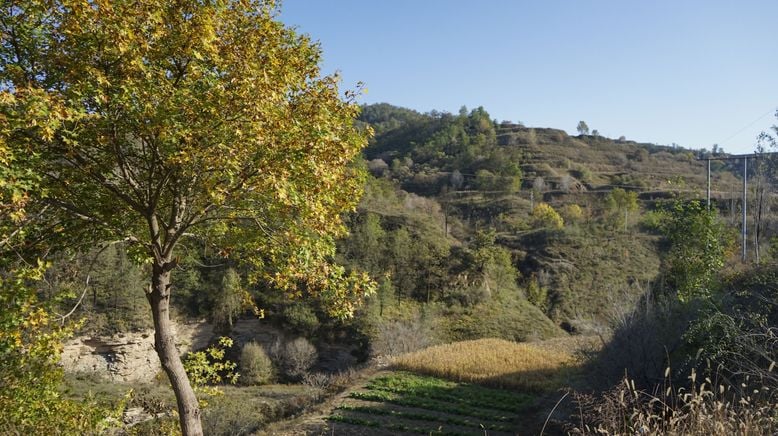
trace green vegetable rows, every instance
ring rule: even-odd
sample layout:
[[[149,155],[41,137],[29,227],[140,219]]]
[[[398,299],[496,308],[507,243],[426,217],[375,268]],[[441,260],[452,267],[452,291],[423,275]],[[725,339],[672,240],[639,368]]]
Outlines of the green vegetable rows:
[[[371,380],[363,391],[356,391],[349,394],[350,399],[374,404],[359,403],[354,401],[339,406],[336,413],[329,417],[330,421],[400,432],[427,434],[481,434],[485,431],[512,433],[520,411],[531,405],[534,399],[526,394],[510,392],[403,372],[398,372]]]

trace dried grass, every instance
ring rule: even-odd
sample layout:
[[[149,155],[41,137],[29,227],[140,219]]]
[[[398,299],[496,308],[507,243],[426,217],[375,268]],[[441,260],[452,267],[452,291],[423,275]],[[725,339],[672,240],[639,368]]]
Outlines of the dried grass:
[[[529,343],[519,343],[498,339],[481,339],[436,346],[419,351],[398,356],[392,360],[393,366],[400,369],[449,379],[462,382],[472,382],[491,386],[533,390],[537,391],[553,389],[559,387],[567,369],[572,366],[574,360],[570,352],[544,347]]]
[[[635,388],[635,382],[627,379],[610,391],[598,396],[574,394],[579,408],[579,424],[567,433],[574,435],[689,435],[693,436],[714,435],[739,435],[762,436],[778,434],[778,408],[773,391],[766,386],[754,387],[744,384],[736,387],[707,378],[701,382],[697,378],[696,373],[691,373],[691,387],[676,389],[667,382],[663,387],[652,394]]]

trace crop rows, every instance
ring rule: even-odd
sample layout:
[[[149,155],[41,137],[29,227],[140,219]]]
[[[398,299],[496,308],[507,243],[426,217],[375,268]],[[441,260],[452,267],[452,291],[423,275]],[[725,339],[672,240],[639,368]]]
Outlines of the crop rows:
[[[443,434],[482,434],[486,431],[501,434],[511,434],[521,411],[531,405],[534,398],[526,394],[455,382],[401,371],[374,378],[365,385],[364,390],[354,391],[349,394],[349,400],[337,407],[330,421],[400,433]]]
[[[394,404],[401,406],[421,408],[429,410],[452,414],[476,417],[494,421],[507,422],[511,421],[513,417],[502,414],[494,414],[482,409],[473,406],[452,404],[449,402],[410,396],[401,396],[390,393],[378,391],[370,391],[366,392],[352,392],[349,397],[361,400],[375,402],[384,402]]]
[[[473,385],[460,384],[430,377],[419,376],[411,374],[403,373],[402,376],[386,376],[375,379],[368,384],[367,389],[397,393],[411,394],[415,396],[453,402],[465,405],[509,412],[514,412],[532,401],[532,397],[524,394],[494,390]]]
[[[347,424],[362,426],[374,428],[381,428],[386,430],[407,432],[428,435],[464,436],[471,436],[471,433],[463,433],[430,429],[424,427],[414,426],[410,426],[400,423],[388,422],[390,423],[382,423],[378,421],[337,414],[333,414],[328,419],[329,421],[346,423]]]
[[[433,421],[465,427],[470,427],[483,428],[488,430],[503,431],[511,431],[511,426],[496,424],[485,424],[465,418],[461,418],[446,416],[442,416],[428,413],[418,412],[412,412],[388,409],[384,409],[367,406],[361,406],[341,405],[336,409],[347,411],[353,411],[371,415],[388,416],[410,420]]]

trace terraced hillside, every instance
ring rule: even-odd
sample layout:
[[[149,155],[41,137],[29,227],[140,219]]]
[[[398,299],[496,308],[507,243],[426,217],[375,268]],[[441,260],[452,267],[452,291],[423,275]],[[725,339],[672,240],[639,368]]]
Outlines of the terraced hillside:
[[[591,135],[571,136],[559,129],[537,128],[491,120],[483,107],[455,114],[421,113],[382,104],[365,107],[362,119],[375,129],[376,134],[366,153],[368,169],[382,187],[386,199],[389,191],[407,209],[414,209],[425,230],[411,231],[414,235],[444,234],[437,246],[470,247],[479,232],[493,232],[494,243],[510,252],[510,261],[519,274],[519,293],[539,292],[534,304],[552,321],[570,331],[588,331],[629,309],[647,289],[663,281],[660,275],[662,243],[656,228],[656,209],[678,199],[705,198],[707,168],[698,159],[704,152]],[[711,164],[713,197],[723,216],[736,216],[741,188],[739,166],[715,161]],[[386,232],[399,227],[422,229],[411,220],[398,225],[395,214],[375,205],[388,202],[369,193],[360,207],[361,214],[374,214]],[[562,226],[552,226],[536,215],[535,207],[544,202],[561,218]],[[446,291],[435,292],[433,286],[453,286],[449,284],[425,285],[425,301],[445,300]],[[477,282],[492,287],[490,280],[472,281],[472,272],[454,272],[470,286]],[[635,198],[635,205],[623,204],[623,198]],[[451,339],[469,339],[455,334]]]

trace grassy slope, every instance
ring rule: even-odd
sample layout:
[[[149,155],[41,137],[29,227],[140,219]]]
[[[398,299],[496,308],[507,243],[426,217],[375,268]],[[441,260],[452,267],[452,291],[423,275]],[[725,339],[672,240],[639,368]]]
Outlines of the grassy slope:
[[[519,268],[525,277],[534,274],[542,275],[551,297],[551,318],[558,323],[565,322],[580,325],[589,321],[600,324],[637,299],[659,275],[660,253],[658,236],[643,232],[637,224],[640,212],[632,214],[628,231],[582,223],[567,228],[562,232],[526,231],[527,218],[531,213],[530,188],[537,177],[543,177],[547,191],[541,195],[535,195],[534,202],[544,200],[560,211],[567,204],[577,204],[585,208],[586,221],[599,217],[591,215],[601,213],[607,193],[617,185],[639,191],[642,212],[652,209],[659,200],[675,197],[702,197],[705,191],[705,166],[689,151],[589,136],[569,137],[562,131],[551,129],[534,129],[534,141],[526,140],[530,129],[516,126],[498,127],[498,140],[504,147],[517,147],[523,150],[524,187],[517,194],[488,193],[473,191],[448,194],[448,201],[465,224],[495,226],[499,231],[499,242],[513,251]],[[737,193],[740,182],[733,173],[723,168],[714,168],[712,179],[714,197],[726,198]],[[457,235],[464,238],[470,230],[466,225]]]

